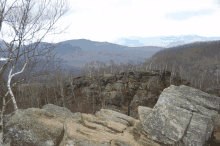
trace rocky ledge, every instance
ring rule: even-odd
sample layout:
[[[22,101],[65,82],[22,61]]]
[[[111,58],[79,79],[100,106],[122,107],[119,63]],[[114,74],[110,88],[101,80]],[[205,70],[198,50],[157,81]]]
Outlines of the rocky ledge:
[[[218,112],[220,108],[220,97],[206,93],[197,89],[183,85],[179,86],[172,85],[169,87],[164,89],[159,98],[156,104],[153,108],[142,106],[138,106],[138,119],[126,115],[109,109],[102,109],[96,112],[95,115],[82,113],[73,113],[68,109],[51,104],[48,104],[42,107],[42,109],[37,108],[21,109],[8,115],[4,115],[4,133],[5,143],[10,143],[11,146],[158,146],[162,145],[183,146],[203,146],[213,134],[217,140],[219,136],[220,119]]]

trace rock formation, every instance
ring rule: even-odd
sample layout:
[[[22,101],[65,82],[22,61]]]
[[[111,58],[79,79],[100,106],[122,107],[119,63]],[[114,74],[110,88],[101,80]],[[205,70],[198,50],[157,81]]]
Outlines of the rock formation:
[[[95,115],[82,113],[73,113],[68,109],[51,104],[47,104],[40,109],[38,108],[20,109],[16,112],[11,113],[10,116],[4,117],[5,126],[4,127],[4,131],[5,143],[9,143],[13,146],[96,146],[158,146],[162,145],[195,146],[202,146],[213,134],[217,140],[218,139],[220,123],[218,112],[220,108],[220,97],[206,93],[197,89],[184,85],[178,86],[172,85],[162,91],[155,105],[153,108],[138,105],[138,114],[137,118],[132,117],[116,111],[108,109],[102,109],[96,112]],[[117,97],[122,95],[114,94],[114,98],[107,96],[105,97],[110,97],[107,102],[118,104],[125,102]],[[132,99],[131,104],[137,107],[139,100],[144,100],[143,96],[144,92],[139,96]],[[121,82],[114,83],[114,88],[120,92]],[[139,87],[131,83],[129,86],[135,91]],[[110,88],[113,86],[106,86],[105,91]],[[151,100],[150,96],[146,99]]]
[[[218,113],[219,109],[219,88],[209,88],[202,91],[191,87],[189,82],[177,76],[169,80],[171,73],[167,71],[156,71],[147,71],[141,72],[129,71],[118,74],[109,74],[96,78],[78,77],[73,80],[73,86],[67,82],[64,89],[68,96],[67,105],[68,109],[51,104],[44,105],[41,109],[37,108],[21,109],[8,115],[4,115],[4,131],[5,143],[9,142],[13,145],[58,145],[80,145],[171,145],[201,145],[206,144],[207,139],[218,142],[220,142],[220,117]],[[76,112],[71,113],[71,108],[76,106],[75,102],[70,102],[72,88],[76,94],[76,98],[80,98],[88,100],[95,100],[96,113],[92,114],[88,114]],[[86,103],[82,108],[85,109],[90,105]],[[170,87],[170,80],[172,84]],[[80,92],[75,91],[80,90]]]
[[[90,100],[95,99],[97,108],[96,111],[102,109],[100,108],[105,108],[113,110],[130,116],[138,120],[138,106],[145,106],[153,108],[157,101],[159,96],[164,89],[170,86],[170,80],[169,80],[171,73],[168,71],[151,70],[153,71],[128,71],[120,73],[114,74],[107,74],[94,78],[78,77],[73,80],[73,87],[68,81],[65,85],[66,92],[69,98],[73,98],[71,97],[72,87],[76,93],[78,89],[81,94],[76,96],[84,97]],[[172,84],[178,86],[182,84],[188,86],[191,84],[182,78],[172,77]],[[86,106],[86,108],[90,107],[89,103]],[[69,107],[71,108],[72,104],[71,102]]]

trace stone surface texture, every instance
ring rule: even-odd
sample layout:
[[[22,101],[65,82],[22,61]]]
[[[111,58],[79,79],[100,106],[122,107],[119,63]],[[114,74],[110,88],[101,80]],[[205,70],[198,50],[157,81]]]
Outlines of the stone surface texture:
[[[74,90],[81,88],[87,99],[92,99],[94,95],[97,103],[101,102],[103,106],[93,114],[83,113],[78,112],[72,113],[69,109],[52,104],[47,104],[41,108],[35,108],[21,109],[8,115],[4,115],[4,133],[5,143],[10,143],[11,146],[169,146],[203,146],[212,137],[216,142],[220,142],[220,118],[219,114],[220,106],[220,97],[202,91],[189,86],[190,84],[186,81],[181,81],[182,85],[173,84],[169,86],[165,79],[171,74],[168,72],[160,73],[156,71],[144,72],[126,72],[119,74],[108,74],[98,80],[93,80],[78,78],[74,80]],[[66,83],[66,88],[70,88],[70,84]]]

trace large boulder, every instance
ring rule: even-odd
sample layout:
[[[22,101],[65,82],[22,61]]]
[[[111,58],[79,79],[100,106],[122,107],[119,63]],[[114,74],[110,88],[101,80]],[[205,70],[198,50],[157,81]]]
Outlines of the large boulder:
[[[41,108],[43,109],[55,115],[56,115],[56,118],[57,116],[59,120],[63,123],[65,122],[65,119],[70,117],[76,120],[80,120],[81,118],[81,113],[77,112],[75,113],[73,113],[68,109],[64,107],[62,107],[52,104],[48,104],[46,105],[45,105]]]
[[[172,85],[168,88],[164,89],[157,102],[153,109],[147,107],[139,106],[138,110],[140,119],[142,126],[141,132],[149,138],[160,143],[168,144],[173,145],[177,144],[192,145],[203,145],[210,137],[214,127],[214,118],[218,113],[220,106],[220,98],[216,96],[205,93],[197,89],[183,85],[179,86]]]
[[[15,113],[10,119],[5,126],[4,132],[5,134],[4,136],[8,144],[9,141],[11,145],[12,146],[30,146],[28,145],[38,146],[59,145],[62,140],[64,135],[63,124],[61,120],[51,113],[43,109],[31,108],[24,110],[17,110]]]

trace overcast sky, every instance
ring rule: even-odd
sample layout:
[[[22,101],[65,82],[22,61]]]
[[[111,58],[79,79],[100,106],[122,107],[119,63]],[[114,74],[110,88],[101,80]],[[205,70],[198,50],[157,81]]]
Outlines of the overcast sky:
[[[220,37],[220,0],[69,0],[70,11],[63,16],[59,21],[59,25],[66,26],[71,24],[67,30],[62,34],[45,38],[45,41],[49,42],[54,38],[53,42],[58,42],[66,40],[77,39],[88,39],[94,41],[105,41],[110,42],[116,40],[117,38],[134,36],[141,37],[170,36],[168,35],[185,35],[194,34],[209,37]]]

